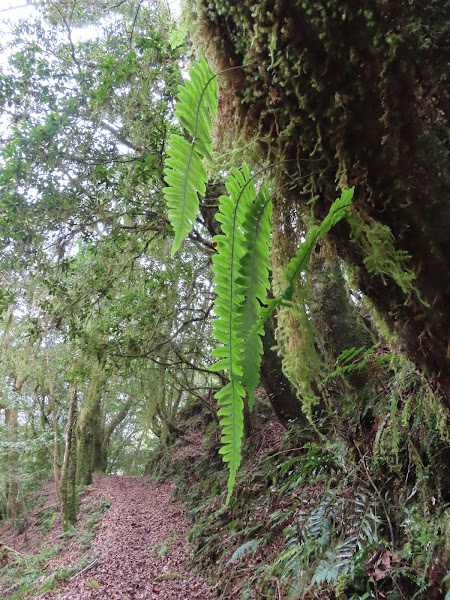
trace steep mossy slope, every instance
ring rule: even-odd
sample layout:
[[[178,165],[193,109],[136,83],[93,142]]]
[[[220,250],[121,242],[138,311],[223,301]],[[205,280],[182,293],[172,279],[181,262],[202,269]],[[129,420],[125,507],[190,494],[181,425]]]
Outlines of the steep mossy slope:
[[[364,359],[343,364],[332,377],[340,377],[345,366],[355,370],[357,363],[365,363],[379,380],[379,395],[370,410],[372,425],[370,430],[360,428],[364,415],[355,412],[353,397],[340,397],[341,406],[335,420],[328,424],[328,440],[312,429],[284,429],[271,414],[269,402],[259,399],[253,419],[252,434],[246,442],[243,465],[229,506],[225,505],[227,472],[218,453],[220,436],[213,408],[193,404],[182,412],[178,425],[183,433],[153,455],[146,471],[151,477],[174,478],[174,497],[187,503],[193,523],[190,539],[194,547],[194,564],[203,570],[216,585],[218,597],[229,599],[258,599],[265,598],[365,600],[379,598],[402,600],[407,598],[444,600],[450,583],[446,577],[450,563],[449,532],[448,440],[445,420],[431,390],[410,363],[401,364],[391,355],[371,355]]]
[[[313,223],[324,217],[340,189],[355,185],[354,210],[347,222],[338,224],[315,252],[292,303],[279,309],[270,345],[282,355],[284,372],[295,387],[308,421],[285,430],[270,415],[270,403],[260,398],[245,447],[244,459],[229,506],[225,505],[226,472],[218,454],[220,436],[215,407],[191,405],[176,425],[183,434],[158,450],[147,469],[154,476],[174,476],[174,495],[188,503],[194,523],[191,534],[196,564],[210,575],[221,598],[353,600],[385,599],[449,600],[449,486],[450,328],[447,309],[450,304],[450,184],[448,130],[449,2],[409,3],[283,0],[187,0],[187,13],[194,46],[219,75],[220,98],[216,134],[217,162],[212,169],[219,175],[246,160],[256,172],[261,166],[274,194],[272,265],[274,293],[279,290],[284,267]]]

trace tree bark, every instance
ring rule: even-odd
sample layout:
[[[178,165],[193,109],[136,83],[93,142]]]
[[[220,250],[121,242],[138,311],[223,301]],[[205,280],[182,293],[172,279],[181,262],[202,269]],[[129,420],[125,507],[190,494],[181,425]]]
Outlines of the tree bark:
[[[48,385],[52,416],[52,425],[54,441],[53,448],[53,467],[54,481],[58,497],[61,501],[60,487],[59,458],[58,426],[55,392],[54,391],[53,382],[50,371],[50,365],[48,345],[47,324],[47,320],[44,327],[46,328],[45,337],[46,366]]]
[[[337,359],[343,351],[353,348],[369,348],[374,344],[370,333],[363,323],[361,316],[355,305],[351,304],[339,261],[334,257],[327,257],[319,248],[312,256],[310,266],[311,277],[310,282],[311,289],[309,305],[314,329],[317,333],[317,346],[328,372],[332,372]],[[356,392],[363,392],[368,382],[368,374],[366,368],[349,373],[346,377]]]
[[[60,498],[63,526],[64,530],[69,529],[76,521],[76,510],[77,506],[76,499],[76,484],[75,480],[76,470],[76,447],[75,443],[77,408],[77,393],[75,384],[71,384],[70,393],[68,417],[66,429],[66,440],[63,461],[60,476]]]
[[[9,473],[7,499],[8,515],[14,525],[17,517],[19,501],[19,471],[18,467],[19,453],[16,448],[18,440],[18,421],[19,411],[17,407],[5,409],[5,423],[7,427],[9,439],[8,458],[8,465]],[[13,388],[15,393],[19,395],[22,393],[23,387],[28,376],[25,372],[25,368],[27,364],[37,337],[31,333],[22,355],[20,365],[15,380]]]
[[[283,372],[281,359],[275,349],[276,345],[275,330],[274,320],[270,318],[266,321],[265,328],[265,334],[263,337],[263,347],[264,353],[262,358],[261,373],[261,382],[270,402],[276,416],[283,426],[288,427],[292,424],[303,426],[307,426],[307,420],[302,408],[301,403],[296,393],[295,389]]]
[[[98,422],[101,405],[101,397],[106,378],[105,368],[107,357],[105,350],[100,356],[93,359],[94,364],[92,370],[86,397],[83,401],[80,411],[77,429],[78,438],[77,443],[76,482],[77,486],[83,486],[92,484],[92,476],[94,461],[94,452],[96,436],[96,426]]]
[[[96,431],[94,447],[93,470],[94,471],[106,472],[108,465],[108,454],[111,437],[115,430],[124,420],[127,416],[135,400],[134,396],[129,396],[126,402],[125,402],[120,410],[114,417],[106,429],[103,427],[98,427]]]

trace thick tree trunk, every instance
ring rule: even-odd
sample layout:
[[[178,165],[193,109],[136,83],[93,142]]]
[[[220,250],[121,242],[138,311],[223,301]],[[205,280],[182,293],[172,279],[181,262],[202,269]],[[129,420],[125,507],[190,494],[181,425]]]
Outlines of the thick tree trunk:
[[[94,359],[94,364],[92,370],[88,389],[80,411],[77,430],[78,434],[76,472],[76,484],[80,486],[90,485],[92,482],[92,476],[94,463],[96,434],[101,407],[101,397],[106,378],[105,366],[107,357],[105,352],[98,358]]]
[[[9,444],[8,453],[8,467],[9,469],[7,487],[7,515],[11,520],[14,525],[17,517],[17,512],[19,489],[19,485],[17,463],[19,458],[19,454],[15,448],[18,440],[18,409],[5,409],[5,423],[8,433],[8,440]]]
[[[45,338],[46,364],[49,396],[52,414],[52,425],[54,442],[53,447],[53,467],[54,481],[58,497],[61,501],[60,488],[60,483],[59,462],[60,458],[58,436],[58,421],[55,394],[52,377],[51,378],[47,329],[47,321],[45,324],[46,329]]]
[[[450,181],[448,131],[450,100],[448,81],[449,48],[448,37],[449,3],[404,3],[373,0],[357,4],[349,0],[306,3],[299,0],[244,0],[238,4],[230,0],[190,1],[198,45],[215,61],[214,69],[245,65],[223,76],[222,111],[218,120],[222,123],[236,123],[236,134],[259,140],[259,155],[266,155],[268,164],[287,160],[278,174],[279,186],[304,174],[310,178],[295,189],[283,188],[282,209],[293,214],[311,209],[306,203],[316,196],[313,206],[317,217],[322,219],[336,195],[335,180],[345,186],[355,184],[353,228],[342,222],[329,233],[340,256],[354,265],[359,288],[371,300],[411,359],[439,386],[446,404],[450,408],[450,321],[448,317],[450,302]]]
[[[261,382],[271,404],[275,414],[280,422],[286,427],[294,423],[301,426],[307,424],[307,419],[303,412],[301,403],[296,393],[295,389],[283,372],[281,359],[276,350],[275,328],[273,319],[268,319],[265,325],[265,334],[263,337],[263,347],[264,351],[261,368]]]
[[[71,385],[70,393],[68,417],[66,429],[66,441],[62,467],[60,475],[60,497],[63,527],[65,531],[70,528],[76,521],[76,510],[77,506],[76,499],[76,484],[75,480],[76,470],[76,447],[75,443],[77,408],[77,393],[75,385]]]
[[[19,411],[17,407],[5,409],[5,423],[8,430],[9,443],[8,454],[8,464],[9,474],[7,496],[8,515],[14,525],[17,517],[19,501],[19,468],[18,470],[19,453],[16,447],[18,440],[18,423]],[[19,369],[14,382],[14,392],[18,395],[22,394],[23,387],[28,376],[25,372],[25,369],[34,345],[36,341],[36,336],[31,333],[23,352]]]
[[[369,331],[365,326],[358,310],[355,305],[351,304],[339,261],[333,257],[326,257],[322,251],[313,252],[310,267],[310,284],[311,288],[309,305],[314,329],[317,333],[317,346],[328,372],[333,371],[336,360],[343,351],[353,348],[363,348],[367,349],[373,345],[373,340]],[[363,392],[368,383],[368,374],[366,368],[348,373],[346,377],[351,384],[354,391]]]
[[[129,396],[127,400],[123,405],[119,412],[115,416],[106,428],[102,425],[97,427],[96,430],[94,445],[93,472],[94,471],[106,472],[108,465],[108,456],[111,437],[115,430],[124,420],[127,416],[135,400],[133,396]]]

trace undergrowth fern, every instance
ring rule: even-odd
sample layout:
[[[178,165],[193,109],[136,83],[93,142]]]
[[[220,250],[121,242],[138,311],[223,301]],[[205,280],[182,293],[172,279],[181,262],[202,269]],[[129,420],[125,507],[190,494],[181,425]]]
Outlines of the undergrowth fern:
[[[285,549],[274,564],[273,571],[285,581],[290,583],[289,597],[297,597],[300,592],[317,585],[337,582],[339,577],[352,571],[366,560],[369,550],[374,548],[378,542],[378,527],[382,523],[377,514],[378,505],[377,500],[366,488],[360,487],[354,494],[353,498],[347,498],[342,495],[342,487],[328,489],[317,504],[298,512],[296,526],[287,528]]]
[[[307,265],[317,239],[325,234],[346,215],[355,189],[346,190],[331,206],[329,213],[322,223],[313,227],[286,269],[286,289],[278,298],[268,300],[270,261],[272,203],[269,190],[266,185],[257,193],[254,183],[260,173],[251,175],[245,163],[240,170],[233,167],[225,185],[230,196],[221,195],[216,219],[221,223],[222,233],[214,238],[218,252],[212,257],[216,298],[214,311],[218,319],[214,321],[214,336],[221,345],[211,353],[220,360],[210,370],[225,372],[230,382],[216,394],[222,431],[222,447],[220,452],[230,468],[227,503],[230,499],[241,458],[244,400],[247,395],[250,409],[253,405],[255,390],[259,382],[264,330],[264,323],[277,306],[289,304],[293,297],[298,279]],[[164,191],[168,204],[170,221],[175,233],[172,254],[178,249],[183,238],[191,231],[199,205],[197,192],[203,195],[206,191],[207,173],[202,158],[211,158],[211,141],[212,122],[217,110],[217,78],[202,59],[189,70],[190,78],[179,90],[175,114],[192,138],[191,143],[174,133],[170,138],[165,181],[169,184]]]

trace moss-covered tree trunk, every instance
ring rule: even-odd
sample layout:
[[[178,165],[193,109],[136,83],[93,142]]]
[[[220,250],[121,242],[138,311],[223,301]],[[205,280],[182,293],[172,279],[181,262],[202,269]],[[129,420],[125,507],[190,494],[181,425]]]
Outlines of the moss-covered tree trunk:
[[[328,373],[333,370],[337,359],[342,352],[349,349],[362,347],[367,349],[373,345],[373,340],[371,334],[365,325],[357,307],[351,303],[348,289],[338,260],[321,249],[312,255],[310,267],[310,297],[309,306],[311,313],[311,317],[317,337],[316,344],[325,364]],[[368,383],[368,374],[366,370],[362,369],[348,373],[347,378],[356,392],[362,392]]]
[[[5,423],[8,433],[8,468],[7,501],[8,515],[14,526],[18,513],[20,487],[18,462],[20,457],[17,447],[18,439],[19,417],[19,411],[16,405],[5,409]],[[31,332],[26,345],[23,351],[19,365],[19,369],[15,377],[13,390],[18,396],[22,394],[23,388],[29,374],[25,370],[33,348],[38,338],[36,332]]]
[[[261,371],[261,382],[270,402],[275,414],[280,422],[286,427],[294,423],[298,426],[306,425],[307,421],[301,402],[297,396],[296,390],[283,371],[282,365],[282,361],[276,350],[275,323],[273,319],[269,319],[265,325],[265,334],[263,338],[263,345],[264,353],[262,358]]]
[[[93,471],[106,472],[108,465],[108,456],[111,438],[116,429],[124,420],[127,416],[135,400],[134,396],[129,396],[120,409],[114,416],[106,427],[103,422],[96,428],[94,446]]]
[[[60,497],[63,528],[65,530],[75,523],[77,506],[76,497],[76,462],[77,456],[75,440],[76,433],[77,411],[77,393],[75,385],[71,385],[70,393],[68,417],[66,429],[66,440],[63,461],[60,476]]]
[[[86,395],[82,402],[78,420],[77,431],[78,436],[77,445],[76,476],[76,482],[78,486],[90,485],[92,482],[92,477],[96,436],[96,431],[100,416],[102,391],[107,377],[105,369],[107,356],[105,350],[101,355],[93,359],[93,364],[90,381]]]
[[[449,75],[449,4],[444,2],[382,2],[375,0],[360,2],[325,0],[319,4],[302,0],[189,0],[197,44],[217,69],[240,65],[245,67],[222,76],[223,89],[220,122],[237,124],[233,135],[259,140],[259,156],[263,156],[267,164],[282,160],[288,161],[276,173],[280,185],[304,175],[308,177],[277,200],[284,211],[309,211],[312,199],[315,217],[322,218],[336,195],[336,180],[343,186],[356,185],[352,227],[342,222],[330,234],[338,254],[354,267],[355,284],[369,298],[407,354],[439,386],[445,402],[450,407],[450,261],[450,174],[448,120],[450,112]]]

